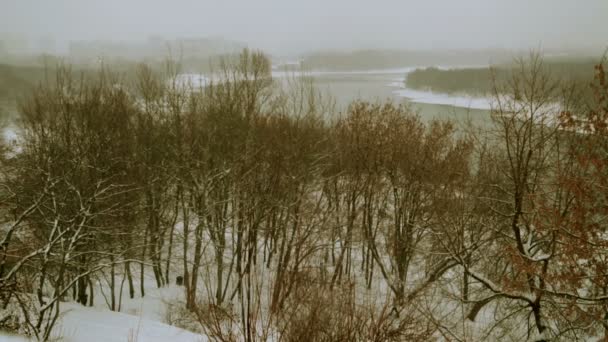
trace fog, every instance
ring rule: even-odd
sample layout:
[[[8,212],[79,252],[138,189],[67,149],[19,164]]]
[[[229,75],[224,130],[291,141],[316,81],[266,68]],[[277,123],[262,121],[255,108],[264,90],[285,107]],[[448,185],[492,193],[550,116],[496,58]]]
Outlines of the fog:
[[[501,48],[516,49],[540,48],[549,49],[602,47],[608,44],[608,1],[604,0],[491,0],[375,0],[315,0],[297,1],[275,0],[234,0],[230,1],[206,0],[104,0],[0,0],[0,33],[21,34],[29,39],[52,38],[54,49],[65,50],[71,40],[142,40],[154,35],[169,39],[189,37],[223,37],[274,53],[296,53],[316,49],[392,48],[407,49]]]

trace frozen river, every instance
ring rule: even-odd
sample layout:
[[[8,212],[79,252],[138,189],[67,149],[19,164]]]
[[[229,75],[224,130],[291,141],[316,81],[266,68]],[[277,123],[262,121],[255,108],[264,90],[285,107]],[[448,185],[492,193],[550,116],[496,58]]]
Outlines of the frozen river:
[[[468,119],[478,123],[488,122],[490,114],[491,101],[486,98],[450,95],[410,89],[405,87],[405,79],[408,73],[416,69],[411,67],[402,68],[355,71],[310,71],[303,74],[313,77],[314,83],[319,90],[332,96],[335,100],[339,110],[344,110],[353,100],[382,101],[391,100],[397,103],[408,103],[418,112],[422,119],[427,120],[435,118],[450,118],[458,121]],[[15,128],[10,126],[1,130],[0,137],[6,140],[15,139]],[[200,75],[192,74],[181,75],[196,84],[203,82],[206,78]],[[272,75],[276,80],[297,75],[292,72],[273,71]],[[447,70],[452,67],[439,67]]]
[[[397,103],[409,103],[420,114],[423,119],[442,118],[462,119],[470,118],[474,121],[488,121],[490,114],[491,102],[488,98],[443,94],[405,88],[405,81],[407,74],[416,69],[412,67],[405,67],[403,68],[350,71],[320,71],[316,70],[303,72],[272,71],[272,79],[282,79],[304,75],[313,78],[315,86],[322,92],[331,95],[335,100],[339,110],[344,110],[353,100],[382,101],[391,100]],[[195,74],[185,74],[181,76],[190,81],[195,85],[205,85],[210,78]],[[439,66],[443,69],[460,68],[460,67]],[[466,66],[467,68],[480,66]]]
[[[405,81],[407,74],[415,68],[402,68],[396,69],[343,72],[315,72],[311,73],[315,80],[315,83],[320,90],[327,90],[336,100],[337,104],[343,108],[354,100],[359,99],[374,101],[391,100],[398,103],[410,103],[419,113],[423,119],[442,118],[462,119],[470,118],[474,121],[485,121],[489,119],[490,115],[491,102],[489,98],[473,97],[464,95],[458,96],[411,89],[405,87]]]

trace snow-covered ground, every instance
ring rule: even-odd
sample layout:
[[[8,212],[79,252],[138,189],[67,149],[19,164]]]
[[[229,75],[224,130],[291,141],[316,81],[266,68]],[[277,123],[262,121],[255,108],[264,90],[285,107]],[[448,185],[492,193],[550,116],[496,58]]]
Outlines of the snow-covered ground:
[[[208,341],[202,336],[159,322],[123,313],[85,307],[78,304],[64,304],[65,311],[54,335],[66,342],[79,342],[83,341],[94,342],[126,342],[130,341],[153,342],[163,342],[167,341],[178,342],[185,342]],[[26,337],[14,335],[7,335],[0,332],[0,341],[21,342],[29,341]]]
[[[52,335],[64,342],[163,342],[167,341],[176,342],[201,342],[208,341],[206,337],[161,322],[166,300],[169,300],[184,290],[176,286],[171,286],[160,289],[150,288],[144,299],[137,296],[133,299],[124,299],[122,312],[110,311],[105,305],[102,298],[98,298],[96,307],[86,307],[76,303],[61,303],[62,312],[60,320]],[[15,342],[30,341],[24,337],[0,332],[0,341]]]
[[[8,127],[0,128],[2,131],[1,137],[5,142],[9,142],[14,140],[17,138],[17,134],[14,127],[10,126],[6,126]]]
[[[412,89],[401,86],[399,89],[392,91],[395,95],[406,98],[411,102],[416,103],[434,104],[443,105],[449,105],[455,107],[461,107],[465,108],[489,110],[492,109],[492,100],[487,97],[478,97],[463,95],[454,95],[417,90]],[[390,85],[395,86],[397,82],[394,82]]]
[[[127,341],[158,342],[166,341],[179,342],[207,341],[202,336],[162,323],[158,321],[124,313],[110,311],[106,309],[90,308],[77,304],[66,304],[65,313],[58,330],[66,342],[88,341],[93,342],[123,342]]]

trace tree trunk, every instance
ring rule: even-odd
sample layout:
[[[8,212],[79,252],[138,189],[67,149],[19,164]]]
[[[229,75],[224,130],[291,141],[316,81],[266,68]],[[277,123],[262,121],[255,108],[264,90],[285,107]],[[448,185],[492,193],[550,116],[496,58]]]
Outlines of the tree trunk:
[[[187,309],[193,309],[192,301],[190,293],[190,282],[188,261],[189,233],[189,211],[185,197],[184,191],[181,185],[179,190],[181,201],[182,210],[183,230],[183,271],[183,282],[185,290],[186,298],[186,305]]]
[[[129,295],[131,299],[133,299],[135,290],[134,291],[133,279],[130,267],[130,262],[127,261],[125,264],[125,271],[127,276],[129,287]]]
[[[111,256],[110,259],[111,263],[110,276],[110,287],[111,305],[111,309],[112,311],[116,311],[116,305],[115,280],[116,274],[115,269],[114,256]]]
[[[145,282],[144,284],[145,276],[145,267],[146,257],[148,238],[149,232],[149,228],[150,227],[146,226],[144,237],[140,266],[140,291],[141,297],[145,297]]]
[[[196,305],[196,295],[198,279],[198,275],[200,264],[202,257],[202,246],[203,224],[200,222],[201,218],[199,218],[199,222],[195,230],[195,242],[194,257],[192,267],[190,289],[189,287],[190,294],[191,308],[194,308]]]
[[[89,288],[89,295],[90,293],[89,300],[89,306],[92,307],[94,306],[94,293],[93,282],[90,277],[91,276],[88,276],[86,277]]]
[[[170,269],[172,254],[173,241],[175,226],[177,222],[179,207],[178,195],[176,195],[174,213],[174,217],[171,224],[169,232],[169,237],[168,248],[165,267],[165,281],[168,285],[171,283],[170,278]]]
[[[216,262],[217,272],[216,276],[217,278],[216,297],[216,305],[220,305],[223,301],[223,270],[224,266],[223,255],[223,248],[219,249],[220,248],[216,249]]]

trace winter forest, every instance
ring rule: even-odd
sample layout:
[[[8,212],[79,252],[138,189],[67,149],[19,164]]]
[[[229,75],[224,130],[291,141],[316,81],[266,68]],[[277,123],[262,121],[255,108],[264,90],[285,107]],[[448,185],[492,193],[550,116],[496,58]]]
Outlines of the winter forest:
[[[0,189],[0,299],[2,328],[43,341],[53,340],[65,305],[100,306],[119,313],[128,300],[148,297],[151,290],[172,288],[177,295],[164,303],[165,323],[193,332],[202,341],[570,341],[602,339],[608,328],[608,233],[606,229],[608,210],[608,82],[602,62],[589,72],[590,78],[583,86],[562,82],[545,69],[542,54],[532,53],[520,60],[509,76],[493,82],[491,119],[483,125],[449,120],[423,120],[410,106],[392,103],[356,101],[340,112],[308,77],[272,78],[270,59],[261,52],[243,50],[236,58],[222,60],[212,81],[196,85],[180,75],[178,63],[167,61],[161,70],[140,63],[130,75],[102,66],[88,74],[66,66],[49,68],[47,78],[20,100],[16,136],[2,146]],[[581,102],[581,92],[592,92],[590,100]],[[123,340],[138,341],[136,332]]]

